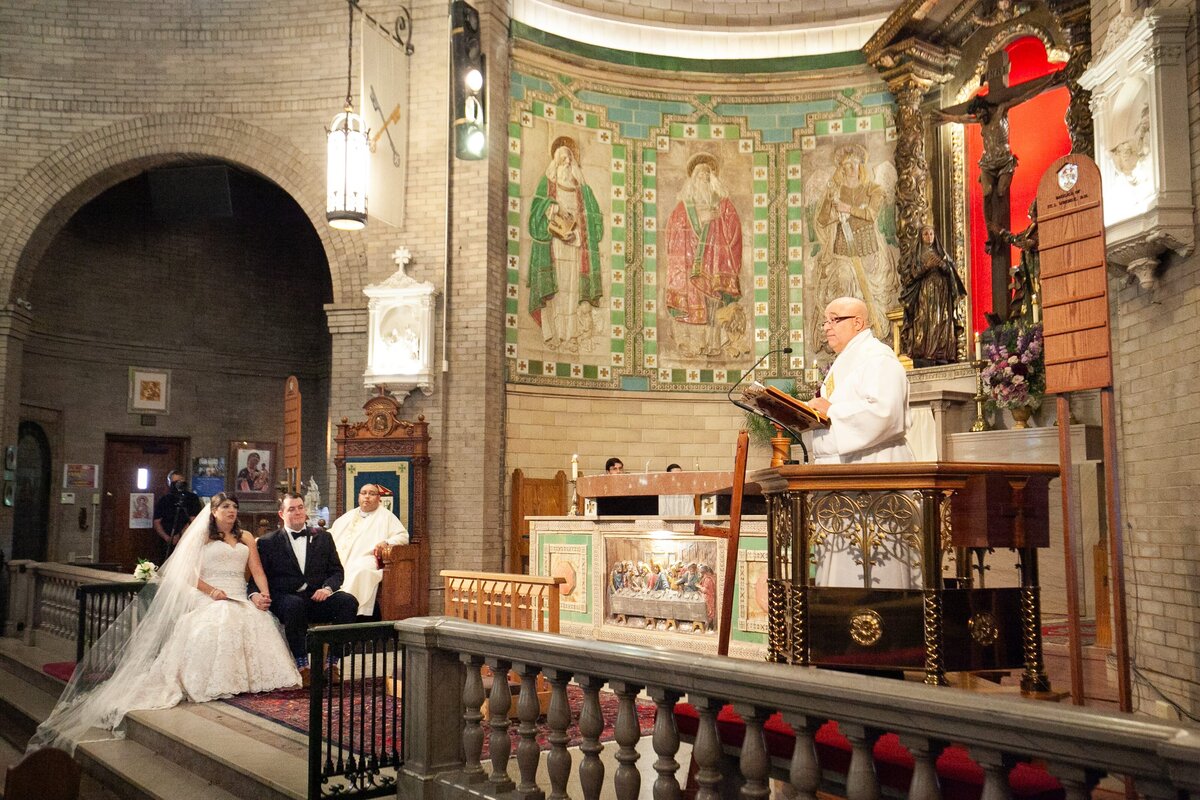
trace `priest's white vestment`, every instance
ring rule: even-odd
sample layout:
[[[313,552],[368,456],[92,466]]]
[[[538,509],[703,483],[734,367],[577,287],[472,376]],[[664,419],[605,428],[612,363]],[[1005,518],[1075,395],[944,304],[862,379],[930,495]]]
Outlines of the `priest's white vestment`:
[[[890,347],[876,338],[868,327],[856,335],[837,356],[823,384],[821,394],[831,403],[828,412],[830,428],[815,430],[811,439],[816,464],[908,462],[915,460],[905,440],[911,417],[908,408],[909,385],[906,372]],[[921,588],[920,552],[890,536],[870,549],[871,571],[871,588]],[[827,536],[824,544],[813,547],[817,560],[816,585],[864,587],[861,546],[848,535]]]
[[[408,544],[409,536],[402,523],[390,510],[382,506],[368,514],[363,514],[358,506],[339,517],[332,525],[330,531],[344,569],[345,575],[341,590],[352,594],[359,603],[358,615],[368,616],[373,613],[378,586],[382,580],[383,571],[377,567],[374,551],[375,546],[385,542],[389,545]]]

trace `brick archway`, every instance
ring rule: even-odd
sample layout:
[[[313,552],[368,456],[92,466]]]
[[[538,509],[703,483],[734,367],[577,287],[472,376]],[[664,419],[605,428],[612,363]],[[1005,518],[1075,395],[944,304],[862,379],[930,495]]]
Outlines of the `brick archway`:
[[[324,169],[311,167],[315,160],[289,141],[239,119],[194,114],[148,116],[95,129],[64,146],[27,172],[0,203],[0,302],[5,306],[26,293],[36,268],[57,233],[82,206],[108,188],[153,167],[197,157],[225,160],[256,173],[285,190],[307,215],[321,241],[329,265],[334,303],[360,297],[367,253],[363,236],[336,231],[326,224],[324,212]]]

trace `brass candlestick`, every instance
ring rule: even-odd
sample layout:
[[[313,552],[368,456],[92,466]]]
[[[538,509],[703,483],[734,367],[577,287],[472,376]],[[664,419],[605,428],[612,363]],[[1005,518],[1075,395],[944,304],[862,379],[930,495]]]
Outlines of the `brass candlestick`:
[[[982,372],[987,363],[982,359],[978,359],[971,362],[976,371],[976,392],[974,398],[976,406],[976,417],[971,428],[971,432],[980,432],[990,430],[984,411],[984,405],[988,397],[985,392]]]

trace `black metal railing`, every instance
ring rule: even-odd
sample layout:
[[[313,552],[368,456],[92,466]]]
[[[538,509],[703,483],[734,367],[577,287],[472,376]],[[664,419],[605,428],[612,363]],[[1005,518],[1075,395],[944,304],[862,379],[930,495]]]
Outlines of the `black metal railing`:
[[[114,621],[147,584],[131,581],[80,585],[76,590],[76,597],[78,601],[78,612],[76,646],[76,663],[80,662],[89,648],[111,625]]]
[[[396,774],[403,763],[403,715],[401,709],[401,690],[404,666],[403,652],[393,622],[315,627],[308,632],[307,643],[311,667],[308,782],[308,798],[373,798],[396,794]]]

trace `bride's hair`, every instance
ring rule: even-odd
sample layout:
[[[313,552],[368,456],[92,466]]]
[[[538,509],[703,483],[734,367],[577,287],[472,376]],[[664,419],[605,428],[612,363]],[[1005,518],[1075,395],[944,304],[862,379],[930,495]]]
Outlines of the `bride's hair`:
[[[240,503],[235,495],[220,492],[210,498],[210,508],[215,511],[223,503],[227,500],[232,501],[236,507],[240,508]],[[217,524],[216,515],[212,514],[209,520],[209,532],[208,539],[215,541],[221,541],[224,537],[224,533],[219,529]],[[239,531],[236,519],[233,528],[233,532],[237,538]]]

